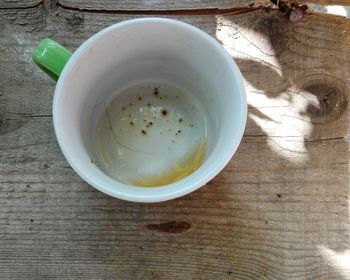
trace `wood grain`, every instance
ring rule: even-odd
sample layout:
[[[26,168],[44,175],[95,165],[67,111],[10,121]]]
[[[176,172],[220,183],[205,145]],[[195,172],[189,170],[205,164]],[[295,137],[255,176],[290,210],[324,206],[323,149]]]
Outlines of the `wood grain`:
[[[248,92],[249,118],[244,139],[233,159],[219,176],[198,191],[177,200],[156,204],[134,204],[111,198],[91,188],[78,177],[64,159],[56,142],[52,125],[51,106],[55,84],[31,63],[30,55],[37,41],[44,36],[49,36],[73,50],[94,33],[109,25],[133,17],[129,15],[84,13],[59,8],[55,14],[45,19],[42,6],[20,10],[21,20],[9,16],[7,11],[0,11],[0,95],[0,279],[266,279],[345,280],[350,277],[349,267],[343,266],[342,261],[349,251],[349,144],[345,138],[349,130],[350,23],[344,19],[328,16],[310,15],[302,22],[294,25],[274,11],[268,14],[262,11],[230,16],[173,16],[207,31],[221,42],[235,59],[245,78]]]
[[[39,5],[44,1],[42,0],[1,0],[0,3],[0,9],[18,8],[20,9],[34,7]]]
[[[323,5],[342,5],[349,6],[349,4],[350,4],[348,0],[309,0],[305,1],[297,1],[300,2],[313,3]]]
[[[194,9],[213,9],[218,8],[222,9],[245,6],[253,1],[243,0],[237,0],[233,1],[225,0],[218,0],[212,1],[208,0],[180,1],[169,1],[165,0],[157,1],[154,0],[150,1],[138,0],[118,1],[108,0],[98,1],[100,0],[92,1],[70,0],[59,0],[58,3],[62,6],[68,8],[74,8],[90,10],[151,10],[171,10]]]
[[[213,1],[207,0],[184,1],[154,0],[150,1],[140,0],[114,1],[115,0],[93,0],[89,1],[77,0],[57,0],[59,5],[65,8],[99,11],[103,10],[108,11],[126,11],[124,10],[135,11],[180,10],[194,10],[192,11],[203,9],[209,13],[216,9],[221,10],[226,10],[243,7],[255,2],[260,3],[269,3],[269,0],[263,1],[239,0],[230,1],[226,0],[217,0]],[[313,3],[323,5],[350,5],[349,0],[310,0],[306,1],[296,1],[302,3],[302,2]]]
[[[45,18],[45,14],[43,4],[35,7],[23,9],[19,9],[15,8],[0,10],[0,24],[1,32],[5,34],[6,33],[12,33],[9,30],[13,29],[13,34],[11,34],[13,40],[17,36],[15,26],[22,26],[25,30],[30,32],[41,29],[46,25]],[[10,42],[10,44],[4,40],[2,40],[1,48],[7,45],[12,46]],[[20,38],[17,38],[19,43]]]

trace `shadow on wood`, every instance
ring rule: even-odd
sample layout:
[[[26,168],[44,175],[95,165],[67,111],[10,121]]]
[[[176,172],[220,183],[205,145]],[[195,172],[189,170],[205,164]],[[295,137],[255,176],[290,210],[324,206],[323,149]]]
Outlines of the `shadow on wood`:
[[[253,258],[258,266],[263,266],[263,259],[269,267],[267,279],[347,279],[350,275],[341,264],[335,265],[335,261],[320,248],[328,248],[336,256],[349,249],[349,156],[348,143],[345,138],[349,131],[349,41],[350,23],[333,17],[326,28],[322,21],[322,16],[310,16],[305,18],[304,22],[294,25],[278,14],[272,14],[261,17],[257,16],[246,24],[237,17],[217,17],[217,37],[232,55],[240,68],[247,83],[249,108],[249,116],[245,138],[231,164],[212,182],[213,186],[227,184],[233,192],[242,192],[243,182],[247,195],[256,195],[256,201],[240,202],[247,212],[256,211],[257,220],[266,221],[266,226],[250,227],[244,238],[248,244],[254,243],[257,235],[260,242],[254,245],[255,250],[252,256],[248,250],[242,251],[239,259]],[[241,276],[241,264],[233,263],[232,278]],[[322,259],[322,262],[311,261],[313,258]],[[249,215],[245,213],[241,215],[249,220]],[[249,278],[255,278],[253,271]],[[234,197],[242,198],[242,194]]]

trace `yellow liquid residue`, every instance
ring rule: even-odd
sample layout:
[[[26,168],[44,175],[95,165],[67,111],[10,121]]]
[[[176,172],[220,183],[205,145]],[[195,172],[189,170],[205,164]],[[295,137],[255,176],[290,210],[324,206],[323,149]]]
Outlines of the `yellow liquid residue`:
[[[173,164],[172,168],[163,172],[161,175],[148,178],[142,178],[135,180],[127,180],[129,184],[145,187],[155,187],[170,184],[175,182],[191,174],[198,169],[201,164],[206,156],[207,146],[207,141],[205,140],[197,147],[183,159]]]

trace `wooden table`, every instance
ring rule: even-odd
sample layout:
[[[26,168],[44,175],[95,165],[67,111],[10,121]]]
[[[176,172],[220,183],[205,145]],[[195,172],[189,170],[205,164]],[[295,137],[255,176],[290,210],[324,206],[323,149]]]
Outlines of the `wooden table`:
[[[300,22],[293,24],[277,10],[252,9],[247,12],[245,0],[144,1],[80,0],[1,0],[0,8],[0,279],[287,279],[350,280],[349,164],[350,21],[336,16],[309,14]],[[217,38],[235,59],[244,76],[248,93],[249,117],[243,141],[233,159],[220,175],[198,191],[177,200],[156,204],[135,204],[108,197],[89,186],[71,169],[61,153],[55,138],[52,122],[51,107],[55,84],[31,62],[31,52],[40,38],[47,36],[74,50],[90,36],[105,27],[122,20],[150,15],[166,16],[193,24]],[[331,1],[321,0],[322,3],[348,3],[348,0]]]

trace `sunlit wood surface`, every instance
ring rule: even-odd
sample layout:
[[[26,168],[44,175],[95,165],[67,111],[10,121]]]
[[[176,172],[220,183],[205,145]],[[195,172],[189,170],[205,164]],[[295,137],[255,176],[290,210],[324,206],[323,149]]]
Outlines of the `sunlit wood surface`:
[[[310,14],[294,25],[278,11],[261,9],[235,14],[235,9],[246,5],[249,1],[202,1],[130,0],[126,1],[36,0],[0,1],[0,279],[264,279],[286,279],[350,280],[349,159],[350,31],[350,21],[336,16]],[[41,37],[50,37],[73,51],[90,36],[105,27],[122,20],[155,14],[185,21],[204,30],[221,42],[235,60],[243,74],[248,94],[249,116],[243,141],[234,157],[222,173],[200,190],[177,200],[156,204],[135,204],[108,197],[89,186],[71,169],[61,153],[54,135],[51,108],[55,84],[31,62],[31,53]]]

